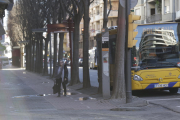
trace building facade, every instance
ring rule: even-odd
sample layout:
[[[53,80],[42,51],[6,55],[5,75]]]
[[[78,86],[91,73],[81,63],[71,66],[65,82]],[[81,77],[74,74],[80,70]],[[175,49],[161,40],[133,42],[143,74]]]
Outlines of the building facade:
[[[90,6],[89,14],[90,18],[90,22],[89,31],[90,35],[89,44],[89,49],[93,49],[91,48],[96,47],[96,41],[95,37],[97,33],[100,33],[102,28],[103,28],[103,18],[104,8],[104,4],[103,0],[94,0],[94,1]],[[111,2],[112,8],[110,13],[108,17],[108,22],[107,27],[116,26],[117,26],[118,10],[119,0],[111,0]],[[80,33],[79,50],[79,57],[83,57],[83,43],[82,32],[80,31],[81,34]],[[83,18],[80,24],[80,30],[83,28]],[[108,2],[108,6],[107,11],[108,13],[110,6]]]
[[[141,24],[155,23],[172,22],[179,22],[180,20],[180,0],[138,0],[138,2],[136,6],[135,6],[133,10],[135,15],[140,15],[142,20],[136,21],[136,23]]]

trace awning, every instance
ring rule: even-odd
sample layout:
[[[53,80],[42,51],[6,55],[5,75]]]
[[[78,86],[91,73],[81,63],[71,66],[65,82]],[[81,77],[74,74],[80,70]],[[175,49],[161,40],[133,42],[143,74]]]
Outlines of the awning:
[[[0,24],[0,36],[4,35],[5,33],[4,27],[3,27],[1,23]]]
[[[10,2],[8,5],[7,10],[10,11],[12,10],[14,4],[14,0],[9,0]]]

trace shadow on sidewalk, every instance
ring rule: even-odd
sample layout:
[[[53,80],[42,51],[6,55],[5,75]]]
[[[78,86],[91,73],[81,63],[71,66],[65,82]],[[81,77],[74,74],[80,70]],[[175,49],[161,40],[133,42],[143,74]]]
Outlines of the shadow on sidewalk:
[[[90,88],[83,88],[83,84],[81,83],[71,86],[68,86],[68,88],[73,89],[78,92],[83,93],[81,94],[85,94],[97,99],[103,99],[102,94],[99,94],[98,92],[98,88],[96,87],[91,86]]]

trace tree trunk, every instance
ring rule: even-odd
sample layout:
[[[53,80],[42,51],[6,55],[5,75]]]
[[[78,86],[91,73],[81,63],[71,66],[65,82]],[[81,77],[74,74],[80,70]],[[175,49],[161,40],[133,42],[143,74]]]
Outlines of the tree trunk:
[[[40,72],[40,41],[38,37],[38,41],[37,54],[37,68],[39,74]]]
[[[40,54],[40,61],[39,59],[40,65],[40,73],[43,73],[43,40],[44,39],[40,38],[40,52],[39,50]],[[41,35],[42,37],[42,34]]]
[[[112,98],[115,99],[121,98],[122,99],[126,99],[126,96],[125,81],[124,65],[125,63],[124,59],[125,55],[125,33],[126,25],[125,12],[125,8],[124,8],[120,5],[119,4],[118,17],[118,32],[116,32],[120,34],[117,34],[116,46],[115,61],[115,71],[114,69],[115,74],[114,81],[115,83],[113,87],[113,91]]]
[[[38,42],[40,41],[36,41],[36,66],[35,64],[36,68],[36,72],[38,73],[39,72],[38,69],[39,69],[38,66],[38,51],[39,47],[37,46],[39,45]]]
[[[46,35],[48,36],[46,40],[45,41],[45,51],[44,64],[44,74],[47,75],[48,75],[48,68],[47,59],[48,49],[48,45],[50,34]]]
[[[107,10],[107,2],[109,1],[105,0],[104,1],[104,13],[103,17],[104,15],[103,22],[103,28],[106,28],[107,26],[108,21]]]
[[[98,56],[99,54],[98,59],[98,69],[97,67],[98,71],[98,80],[99,84],[98,91],[99,94],[102,94],[102,41],[100,40],[101,41],[97,41],[97,46]]]
[[[35,55],[34,57],[35,51],[35,41],[33,39],[33,50],[32,63],[32,71],[34,72],[35,71],[34,68],[35,65],[33,64],[35,64],[34,59]]]
[[[72,74],[71,78],[74,78],[72,79],[71,80],[70,85],[72,85],[76,84],[80,82],[79,79],[79,66],[78,62],[79,58],[79,30],[80,20],[76,19],[74,19],[74,23],[75,27],[73,28],[75,29],[74,32],[73,36],[74,34],[73,39],[73,55],[72,59],[74,60],[72,60],[73,64],[72,62],[73,65],[71,69],[72,69]]]
[[[98,61],[98,69],[97,67],[98,71],[98,83],[99,81],[98,93],[100,93],[101,95],[102,91],[102,41],[98,41],[98,44],[97,42],[99,49],[99,56],[100,54]],[[104,16],[103,21],[103,28],[106,28],[107,26],[108,21],[107,10],[107,0],[104,0],[104,11],[103,18]]]
[[[57,62],[57,33],[54,33],[54,53],[53,66],[53,77],[55,73],[55,70]]]
[[[29,60],[28,61],[29,57],[29,45],[30,47],[29,43],[27,46],[26,57],[27,55],[26,65],[26,69],[29,70],[29,62],[28,64]]]
[[[64,33],[60,33],[59,36],[60,39],[59,44],[59,50],[58,54],[59,52],[58,57],[58,61],[61,59],[63,59],[63,45],[64,37]]]
[[[32,71],[31,67],[32,65],[32,60],[31,62],[32,58],[32,40],[30,40],[29,55],[29,70]]]
[[[89,48],[89,24],[90,20],[89,15],[89,2],[91,1],[87,0],[82,1],[84,2],[84,6],[88,6],[86,7],[84,7],[84,27],[83,42],[83,88],[87,88],[91,87],[90,81],[89,70],[89,56],[88,52]]]
[[[26,62],[28,58],[27,55],[28,49],[28,45],[25,46],[26,52]],[[26,70],[28,70],[27,63],[26,64]],[[13,64],[13,63],[12,62],[12,64]]]

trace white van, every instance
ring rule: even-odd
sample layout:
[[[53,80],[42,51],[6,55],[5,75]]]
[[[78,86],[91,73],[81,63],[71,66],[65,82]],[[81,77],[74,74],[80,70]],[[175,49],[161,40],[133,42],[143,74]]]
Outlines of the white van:
[[[1,61],[3,65],[8,65],[9,63],[9,58],[4,56],[0,56],[0,61]]]

